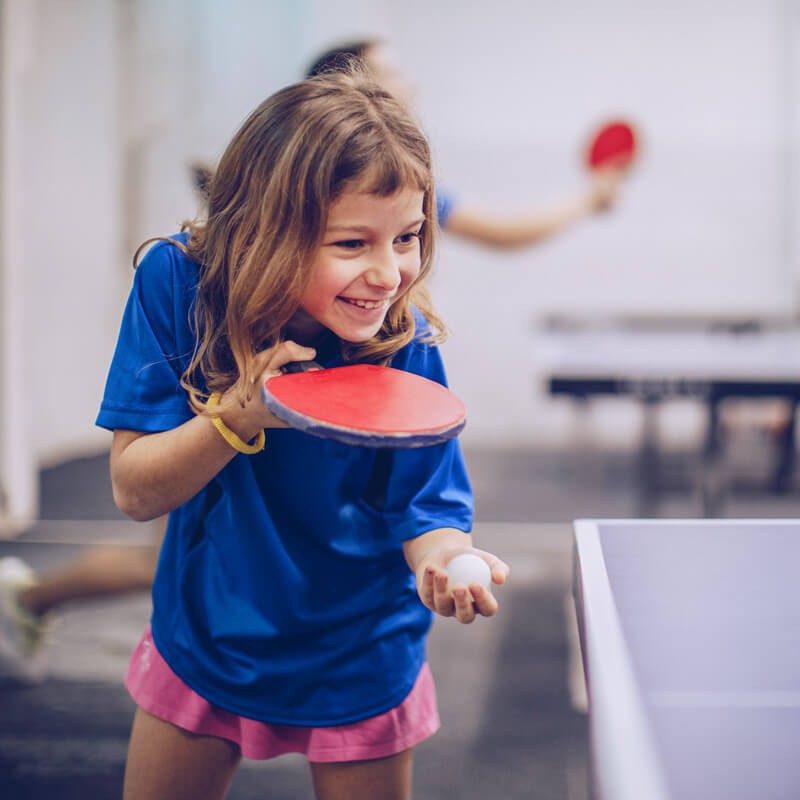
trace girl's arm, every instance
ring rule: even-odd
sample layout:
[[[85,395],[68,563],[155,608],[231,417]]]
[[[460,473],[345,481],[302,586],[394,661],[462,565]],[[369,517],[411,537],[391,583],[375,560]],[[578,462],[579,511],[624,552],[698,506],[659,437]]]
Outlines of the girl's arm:
[[[238,452],[218,433],[209,416],[198,415],[176,428],[158,433],[144,433],[127,430],[115,430],[110,455],[111,478],[115,502],[122,512],[138,521],[150,520],[176,508],[190,499],[210,481]],[[219,411],[223,422],[244,441],[249,441],[265,428],[287,427],[263,405],[259,392],[254,390],[252,399],[243,406],[228,392],[221,398]],[[288,341],[257,356],[256,369],[262,381],[269,375],[277,374],[282,366],[291,361],[314,359],[315,351]]]
[[[502,560],[490,553],[473,548],[471,536],[459,530],[451,528],[441,528],[429,531],[417,537],[404,541],[404,554],[409,567],[416,577],[418,593],[424,605],[441,616],[454,616],[462,623],[471,623],[477,615],[492,616],[497,612],[498,604],[490,590],[476,584],[469,588],[460,586],[456,589],[448,585],[447,563],[456,555],[468,552],[480,557],[490,566],[493,584],[504,585],[509,573],[509,568]]]

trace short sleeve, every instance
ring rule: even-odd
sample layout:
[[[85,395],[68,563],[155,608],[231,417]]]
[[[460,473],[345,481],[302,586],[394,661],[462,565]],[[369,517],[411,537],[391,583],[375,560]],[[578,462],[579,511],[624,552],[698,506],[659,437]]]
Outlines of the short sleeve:
[[[436,194],[436,206],[438,223],[440,228],[445,229],[454,205],[454,199],[452,195],[442,189],[437,189]]]
[[[430,530],[442,527],[450,527],[469,532],[472,526],[474,506],[472,492],[458,438],[438,445],[404,450],[394,450],[391,455],[391,467],[382,510],[386,521],[396,538],[403,540],[416,537]],[[394,360],[391,365],[423,376],[446,386],[447,382],[440,352],[436,346],[417,340],[404,349],[404,358]]]
[[[191,310],[196,290],[198,269],[174,244],[160,242],[149,251],[136,270],[132,288],[124,311],[119,334],[96,424],[103,428],[155,432],[175,428],[193,416],[186,391],[180,386],[180,377],[188,364],[194,347],[191,319]]]

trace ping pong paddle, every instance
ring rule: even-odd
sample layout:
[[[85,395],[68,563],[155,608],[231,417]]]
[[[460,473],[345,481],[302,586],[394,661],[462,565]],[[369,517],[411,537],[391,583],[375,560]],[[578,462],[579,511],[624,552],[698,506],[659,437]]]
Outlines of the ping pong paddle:
[[[262,400],[273,414],[294,428],[312,435],[352,445],[381,448],[413,448],[437,444],[457,436],[466,423],[466,411],[463,402],[447,388],[429,379],[394,368],[367,364],[359,364],[323,369],[313,362],[296,362],[284,369],[283,374],[265,379],[262,388]]]
[[[587,167],[593,171],[608,168],[624,169],[630,167],[635,159],[638,147],[636,131],[631,124],[623,120],[611,120],[598,127],[590,138],[586,150],[585,158]]]

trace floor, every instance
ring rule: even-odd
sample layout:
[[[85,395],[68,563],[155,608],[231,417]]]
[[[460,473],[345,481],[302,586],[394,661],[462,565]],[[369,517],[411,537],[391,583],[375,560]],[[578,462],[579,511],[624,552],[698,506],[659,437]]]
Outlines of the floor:
[[[633,455],[614,453],[539,453],[478,450],[466,452],[476,495],[476,542],[504,557],[513,568],[511,583],[499,591],[501,614],[464,628],[451,620],[437,620],[430,639],[429,658],[437,683],[443,728],[416,750],[415,796],[426,800],[479,799],[587,800],[587,719],[581,707],[581,684],[571,644],[574,631],[570,598],[572,520],[581,517],[632,517],[637,507],[637,462]],[[49,678],[30,688],[0,681],[0,796],[5,800],[118,799],[133,706],[120,682],[127,658],[149,614],[149,597],[140,595],[103,603],[83,604],[63,611],[49,643]],[[17,554],[41,571],[62,564],[92,542],[112,540],[134,544],[147,538],[142,526],[123,520],[111,502],[105,455],[70,462],[42,473],[42,521],[15,541],[0,541],[0,555]],[[230,794],[231,800],[258,798],[286,800],[311,797],[305,763],[293,756],[265,763],[244,762]],[[782,496],[769,495],[752,476],[728,483],[725,516],[800,516],[800,495],[793,487]],[[695,516],[695,500],[688,476],[692,457],[675,453],[662,464],[665,490],[654,516]]]

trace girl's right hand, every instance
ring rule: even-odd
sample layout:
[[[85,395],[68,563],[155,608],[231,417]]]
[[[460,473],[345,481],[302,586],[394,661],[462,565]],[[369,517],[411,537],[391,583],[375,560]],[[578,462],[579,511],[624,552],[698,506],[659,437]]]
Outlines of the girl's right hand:
[[[120,429],[114,431],[110,457],[110,467],[114,498],[121,511],[137,521],[149,520],[175,509],[193,497],[236,456],[236,452],[207,419],[197,415],[177,427],[164,431],[147,433]],[[265,428],[288,427],[269,412],[262,400],[259,382],[279,373],[282,366],[292,361],[313,360],[316,350],[288,341],[257,355],[254,360],[255,376],[249,397],[242,403],[233,387],[224,393],[213,413],[219,415],[226,426],[244,441],[249,442]]]
[[[226,391],[219,400],[219,413],[225,424],[245,441],[249,441],[263,429],[289,427],[286,423],[275,416],[264,404],[261,397],[260,387],[266,379],[281,374],[281,368],[290,362],[314,360],[317,352],[312,348],[302,346],[291,340],[287,340],[276,346],[260,352],[254,357],[254,371],[256,376],[250,398],[242,404],[234,386]]]

